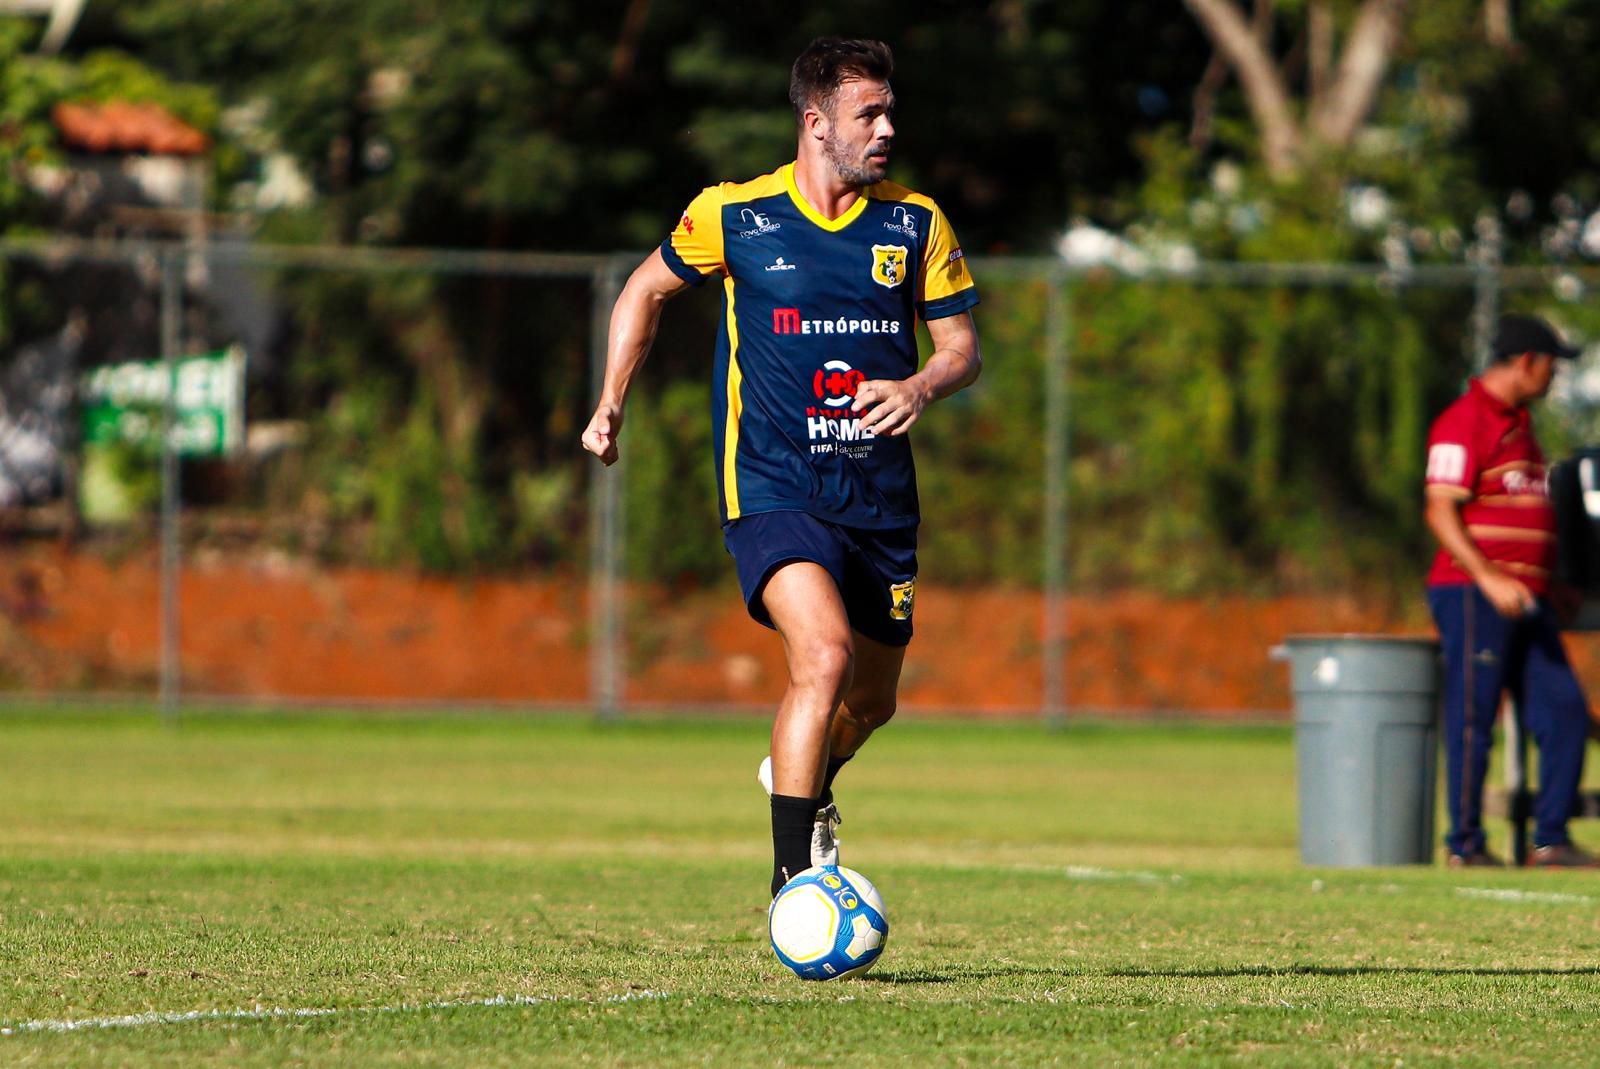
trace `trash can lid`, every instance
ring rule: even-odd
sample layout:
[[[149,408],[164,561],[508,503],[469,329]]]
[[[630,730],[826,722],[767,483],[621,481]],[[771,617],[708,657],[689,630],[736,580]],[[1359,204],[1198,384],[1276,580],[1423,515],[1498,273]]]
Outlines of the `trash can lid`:
[[[1388,635],[1368,633],[1348,633],[1333,632],[1299,634],[1286,636],[1282,642],[1268,649],[1268,659],[1279,661],[1289,661],[1291,647],[1322,646],[1335,645],[1345,647],[1388,647],[1392,649],[1435,649],[1439,646],[1437,638],[1424,635]]]
[[[1437,644],[1437,638],[1431,635],[1331,632],[1327,633],[1305,633],[1286,636],[1283,641],[1287,643],[1311,642],[1322,643],[1333,641],[1346,642],[1400,643],[1409,644]]]

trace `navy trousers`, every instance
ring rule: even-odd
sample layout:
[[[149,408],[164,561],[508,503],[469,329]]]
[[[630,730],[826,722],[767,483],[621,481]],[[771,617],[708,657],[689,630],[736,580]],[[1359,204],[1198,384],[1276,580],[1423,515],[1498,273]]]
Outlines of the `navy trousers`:
[[[1444,660],[1443,699],[1449,831],[1445,842],[1452,853],[1466,855],[1483,850],[1482,799],[1495,721],[1503,692],[1509,692],[1521,711],[1523,723],[1537,745],[1539,757],[1539,788],[1535,804],[1535,846],[1568,843],[1567,823],[1582,777],[1589,720],[1587,701],[1567,658],[1550,604],[1541,597],[1536,612],[1516,620],[1502,616],[1475,585],[1429,586],[1428,600],[1440,634]]]

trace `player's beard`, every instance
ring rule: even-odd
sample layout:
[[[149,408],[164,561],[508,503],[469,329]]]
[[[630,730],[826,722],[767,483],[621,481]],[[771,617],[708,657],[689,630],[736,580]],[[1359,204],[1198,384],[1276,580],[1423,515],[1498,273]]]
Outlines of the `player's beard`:
[[[840,180],[852,186],[863,187],[882,181],[886,174],[886,164],[877,164],[866,157],[875,149],[888,150],[887,142],[875,142],[864,149],[861,156],[853,155],[850,147],[830,131],[824,140],[823,149],[824,155],[833,167]]]

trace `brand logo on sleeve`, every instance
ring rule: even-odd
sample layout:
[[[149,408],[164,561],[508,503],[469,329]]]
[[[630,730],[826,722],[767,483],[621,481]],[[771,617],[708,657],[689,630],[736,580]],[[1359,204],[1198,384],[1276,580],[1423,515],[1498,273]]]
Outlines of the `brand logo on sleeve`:
[[[1440,443],[1431,447],[1428,457],[1425,481],[1461,484],[1465,477],[1467,454],[1464,446],[1450,443]]]

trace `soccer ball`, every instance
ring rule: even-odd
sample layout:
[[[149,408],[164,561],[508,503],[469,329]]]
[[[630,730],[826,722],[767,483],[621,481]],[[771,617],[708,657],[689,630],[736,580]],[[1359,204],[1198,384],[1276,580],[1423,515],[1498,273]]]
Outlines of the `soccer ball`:
[[[770,942],[780,962],[804,980],[841,979],[863,973],[877,961],[887,940],[889,927],[882,898],[873,884],[853,869],[834,866],[810,867],[784,884],[768,910]]]

